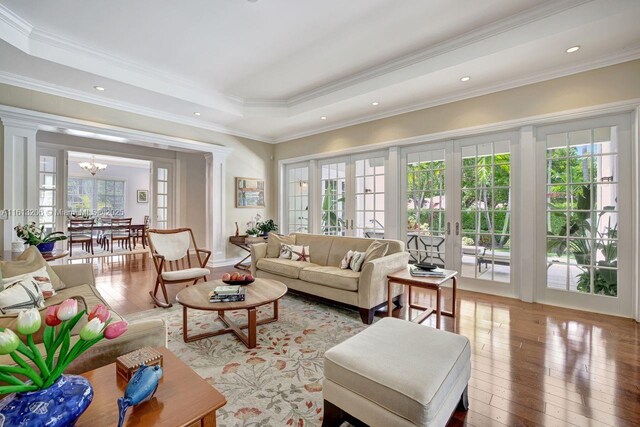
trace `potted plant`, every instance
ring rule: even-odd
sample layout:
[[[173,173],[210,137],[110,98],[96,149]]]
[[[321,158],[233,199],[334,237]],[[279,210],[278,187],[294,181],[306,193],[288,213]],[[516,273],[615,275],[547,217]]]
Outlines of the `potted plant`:
[[[78,342],[71,346],[71,331],[86,314],[84,310],[78,313],[77,300],[68,299],[60,304],[46,309],[45,326],[42,337],[46,352],[44,356],[35,345],[33,335],[39,331],[42,323],[40,313],[37,309],[22,310],[19,314],[16,323],[16,331],[25,337],[24,343],[12,329],[0,329],[0,355],[9,355],[17,366],[0,365],[0,382],[7,385],[0,385],[0,394],[12,393],[0,401],[0,418],[4,421],[4,425],[46,425],[52,427],[73,425],[90,404],[93,397],[93,391],[90,383],[84,377],[62,374],[67,366],[80,355],[104,338],[115,339],[127,330],[127,322],[110,322],[110,314],[106,306],[98,303],[88,315],[88,322],[80,329]]]
[[[17,236],[29,245],[36,246],[41,253],[48,253],[52,252],[56,242],[68,239],[62,232],[57,232],[45,233],[43,225],[39,227],[34,221],[24,225],[25,226],[20,225],[16,226],[15,229]]]
[[[262,236],[266,236],[270,232],[274,232],[278,230],[278,225],[271,219],[265,221],[256,223],[256,227],[258,231]]]

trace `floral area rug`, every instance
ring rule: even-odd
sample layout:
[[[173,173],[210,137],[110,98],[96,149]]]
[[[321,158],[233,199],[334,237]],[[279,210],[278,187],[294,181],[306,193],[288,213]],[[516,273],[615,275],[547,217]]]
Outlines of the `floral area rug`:
[[[321,426],[323,411],[322,387],[323,377],[323,356],[325,351],[366,328],[355,312],[315,302],[301,297],[286,295],[280,302],[279,321],[258,327],[257,348],[249,350],[232,333],[200,340],[186,344],[182,338],[182,307],[176,304],[170,309],[155,309],[127,316],[128,321],[155,318],[163,318],[168,326],[169,349],[188,365],[225,395],[228,403],[217,413],[218,425],[223,427],[248,426],[256,427],[267,426]],[[189,333],[194,334],[209,331],[222,326],[215,312],[189,310]],[[239,323],[246,323],[246,311],[236,311],[227,315]],[[271,305],[259,308],[258,319],[272,316]]]

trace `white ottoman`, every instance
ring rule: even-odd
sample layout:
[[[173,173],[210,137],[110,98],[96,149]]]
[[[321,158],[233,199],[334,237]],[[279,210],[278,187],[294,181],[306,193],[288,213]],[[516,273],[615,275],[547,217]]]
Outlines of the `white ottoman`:
[[[469,340],[462,336],[394,318],[383,318],[377,323],[355,336],[332,348],[325,353],[324,366],[325,377],[323,391],[325,406],[323,426],[340,426],[344,420],[357,420],[372,427],[413,426],[445,426],[457,406],[464,411],[468,409],[467,387],[471,369]]]

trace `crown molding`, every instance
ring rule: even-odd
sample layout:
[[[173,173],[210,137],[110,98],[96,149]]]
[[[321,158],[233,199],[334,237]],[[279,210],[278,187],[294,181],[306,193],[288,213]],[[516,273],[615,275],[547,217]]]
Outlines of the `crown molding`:
[[[225,156],[232,152],[232,148],[221,145],[143,131],[84,120],[19,108],[0,104],[0,119],[3,123],[24,123],[34,125],[41,130],[60,133],[70,133],[80,137],[82,133],[99,140],[102,135],[105,139],[125,144],[130,143],[154,146],[161,146],[172,149],[206,152]]]
[[[0,3],[0,22],[3,22],[7,24],[23,35],[27,36],[33,31],[33,26],[28,22],[5,6]]]
[[[243,132],[232,128],[187,117],[122,101],[110,99],[82,91],[52,84],[47,82],[1,71],[0,72],[0,83],[6,84],[53,95],[124,111],[145,116],[212,131],[263,142],[272,143],[273,139],[254,134]]]
[[[468,32],[452,39],[446,41],[392,60],[362,72],[294,96],[287,100],[287,105],[291,107],[326,95],[386,74],[408,67],[449,52],[468,46],[477,42],[534,22],[547,17],[579,6],[593,0],[559,0],[557,1],[536,6],[522,12],[497,21],[476,30]]]
[[[588,61],[559,69],[547,70],[540,73],[535,73],[507,83],[501,83],[434,99],[428,101],[364,116],[355,119],[340,121],[330,125],[319,127],[302,132],[294,133],[274,139],[275,144],[302,138],[347,127],[382,119],[450,103],[515,88],[550,80],[630,61],[640,59],[640,46],[592,61]]]

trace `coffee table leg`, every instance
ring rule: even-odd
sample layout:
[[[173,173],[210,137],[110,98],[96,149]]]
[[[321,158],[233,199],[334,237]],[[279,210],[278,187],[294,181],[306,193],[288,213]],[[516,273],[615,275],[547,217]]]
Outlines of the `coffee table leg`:
[[[256,337],[257,333],[256,322],[256,308],[247,309],[248,313],[248,328],[247,332],[248,338],[248,343],[247,347],[251,349],[256,347]]]
[[[279,318],[279,300],[275,300],[273,304],[273,321],[277,321]]]
[[[186,342],[188,341],[187,330],[187,322],[188,324],[187,317],[187,307],[185,306],[183,306],[183,341]]]

